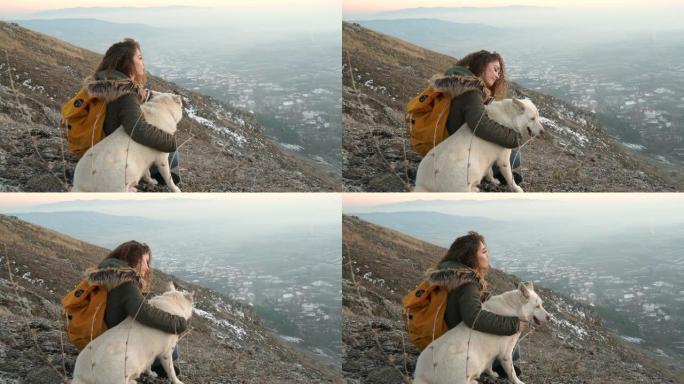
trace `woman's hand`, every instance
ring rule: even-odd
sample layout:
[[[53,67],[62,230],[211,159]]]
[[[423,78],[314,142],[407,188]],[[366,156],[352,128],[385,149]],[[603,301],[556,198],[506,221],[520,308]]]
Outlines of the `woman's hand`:
[[[520,321],[519,328],[519,333],[522,333],[523,331],[527,330],[529,322],[521,319]]]

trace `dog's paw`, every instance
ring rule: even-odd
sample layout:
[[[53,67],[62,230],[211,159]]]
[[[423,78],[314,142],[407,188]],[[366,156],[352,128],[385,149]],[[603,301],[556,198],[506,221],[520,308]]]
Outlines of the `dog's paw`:
[[[181,192],[180,188],[174,185],[173,186],[169,186],[169,188],[172,192],[177,193]]]
[[[147,375],[153,378],[157,378],[158,377],[157,373],[151,370],[151,368],[148,368],[145,372]]]
[[[516,185],[511,188],[513,192],[521,193],[525,191],[520,187]]]
[[[493,378],[497,378],[500,376],[490,368],[484,372],[486,373],[486,374]]]

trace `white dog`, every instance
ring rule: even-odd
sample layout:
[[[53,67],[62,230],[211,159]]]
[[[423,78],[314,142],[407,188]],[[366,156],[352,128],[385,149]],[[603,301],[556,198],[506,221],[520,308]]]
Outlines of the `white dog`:
[[[414,192],[475,192],[479,191],[477,186],[485,176],[493,183],[500,184],[493,176],[491,167],[496,162],[511,191],[524,192],[515,182],[513,178],[510,161],[511,150],[479,138],[473,134],[472,129],[464,123],[455,133],[429,151],[420,163],[418,168]],[[486,112],[491,119],[511,129],[532,137],[544,132],[536,106],[528,99],[505,99],[501,101],[494,101],[485,106]]]
[[[144,177],[146,182],[156,184],[156,180],[150,178],[149,168],[153,163],[157,165],[160,173],[169,189],[175,192],[180,192],[179,188],[175,185],[171,177],[168,159],[168,153],[164,153],[134,141],[120,126],[117,130],[89,149],[79,161],[75,170],[72,192],[135,192],[139,180]],[[182,117],[182,105],[181,96],[173,94],[153,92],[154,96],[141,106],[146,121],[150,124],[172,134],[176,131],[176,126]]]
[[[172,362],[172,352],[179,339],[178,335],[167,333],[144,325],[129,317],[122,322],[104,333],[89,343],[77,357],[72,384],[125,384],[136,383],[135,379],[143,372],[153,375],[150,369],[155,358],[159,357],[163,367],[173,384],[183,384],[176,376]],[[163,294],[149,300],[150,304],[166,312],[189,319],[192,314],[192,294],[180,292],[170,283],[169,290]]]
[[[474,331],[462,322],[432,342],[419,356],[416,367],[414,384],[473,384],[483,371],[495,376],[491,369],[493,361],[498,357],[510,381],[515,384],[524,384],[517,377],[513,368],[512,353],[520,334],[520,332],[510,336],[502,336]],[[542,306],[542,301],[534,291],[531,283],[528,285],[520,284],[517,290],[513,290],[491,298],[483,304],[483,309],[504,316],[515,316],[523,320],[532,321],[536,324],[541,324],[549,319],[549,315]]]

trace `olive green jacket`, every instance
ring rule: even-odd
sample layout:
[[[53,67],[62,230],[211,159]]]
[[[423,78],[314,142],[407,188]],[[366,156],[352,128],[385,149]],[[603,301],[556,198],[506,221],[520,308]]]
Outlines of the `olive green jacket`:
[[[449,93],[452,98],[449,114],[447,120],[447,130],[450,135],[454,133],[465,123],[474,131],[474,135],[484,140],[497,144],[506,148],[515,148],[520,146],[523,141],[522,134],[502,125],[489,118],[485,111],[484,104],[490,97],[485,85],[481,80],[464,67],[457,66],[451,68],[443,75],[436,75],[429,81],[435,90]]]
[[[108,291],[105,313],[105,322],[108,328],[112,328],[130,316],[139,322],[150,327],[169,333],[181,334],[187,327],[187,321],[182,317],[170,314],[150,305],[141,294],[142,279],[136,271],[129,267],[127,263],[118,259],[104,259],[97,268],[87,271],[88,283],[104,286]]]
[[[86,79],[85,87],[90,95],[106,101],[107,105],[103,129],[106,137],[122,126],[127,134],[135,141],[145,146],[164,152],[170,153],[176,150],[175,136],[164,131],[146,122],[140,106],[141,103],[147,100],[149,92],[137,85],[121,72],[114,70],[99,71],[94,77]]]
[[[503,316],[482,310],[483,293],[481,289],[482,285],[475,272],[461,263],[450,261],[446,261],[439,264],[437,268],[428,273],[427,279],[430,283],[446,287],[448,291],[447,298],[447,305],[445,313],[445,321],[450,329],[463,322],[469,327],[478,331],[499,335],[512,335],[519,331],[519,319],[515,317]]]

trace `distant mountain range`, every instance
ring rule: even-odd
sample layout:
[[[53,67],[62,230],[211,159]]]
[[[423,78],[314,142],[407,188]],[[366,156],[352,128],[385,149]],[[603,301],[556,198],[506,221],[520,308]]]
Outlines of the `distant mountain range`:
[[[508,33],[514,33],[514,29],[493,27],[489,25],[468,23],[459,23],[432,18],[403,18],[401,19],[389,19],[391,20],[377,19],[352,21],[360,24],[366,28],[403,39],[413,41],[419,43],[440,40],[447,44],[452,44],[477,38],[480,41],[489,37],[493,38]]]
[[[102,41],[120,41],[127,37],[133,37],[140,42],[153,38],[159,38],[165,35],[170,38],[171,31],[165,29],[139,23],[116,23],[90,18],[59,18],[57,19],[22,19],[15,22],[23,27],[55,37],[61,40],[69,41],[76,45],[89,48],[101,53],[105,52],[111,43],[102,43]]]

